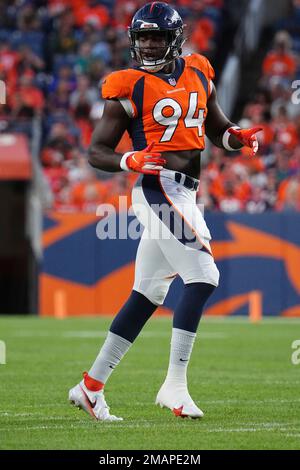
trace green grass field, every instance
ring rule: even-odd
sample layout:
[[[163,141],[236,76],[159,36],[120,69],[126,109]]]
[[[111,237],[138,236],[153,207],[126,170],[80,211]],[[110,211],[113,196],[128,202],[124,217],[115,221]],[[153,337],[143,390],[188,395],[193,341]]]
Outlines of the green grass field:
[[[88,318],[59,320],[20,317],[16,318],[0,317],[0,339],[7,343],[7,365],[0,365],[0,449],[131,449],[172,450],[205,449],[300,449],[300,365],[291,365],[292,341],[300,338],[300,321],[275,319],[265,320],[260,324],[249,324],[248,319],[203,319],[189,368],[189,386],[191,395],[205,413],[203,420],[190,420],[174,417],[171,411],[154,406],[155,397],[167,369],[171,327],[171,318],[153,318],[106,385],[106,398],[113,413],[124,418],[124,422],[110,423],[94,422],[83,412],[69,405],[67,399],[68,389],[80,380],[82,371],[88,369],[104,339],[111,318]]]

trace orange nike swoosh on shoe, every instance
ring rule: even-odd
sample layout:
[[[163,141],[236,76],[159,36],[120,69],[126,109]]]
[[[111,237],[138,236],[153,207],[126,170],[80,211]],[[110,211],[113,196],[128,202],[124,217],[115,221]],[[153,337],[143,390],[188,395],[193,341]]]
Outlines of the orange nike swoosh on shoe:
[[[184,414],[182,414],[183,406],[183,405],[179,408],[173,408],[173,410],[172,410],[175,415],[176,416],[184,418],[188,416]]]

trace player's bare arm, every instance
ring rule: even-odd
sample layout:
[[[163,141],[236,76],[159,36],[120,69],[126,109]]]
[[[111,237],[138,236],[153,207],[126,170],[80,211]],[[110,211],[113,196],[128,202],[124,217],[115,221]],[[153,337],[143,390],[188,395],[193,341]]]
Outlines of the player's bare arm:
[[[92,137],[91,144],[88,151],[88,159],[90,164],[94,167],[105,171],[114,172],[121,171],[120,162],[123,154],[116,153],[115,149],[124,133],[128,127],[130,119],[120,102],[117,100],[106,100],[105,103],[103,115],[93,132]]]
[[[220,148],[224,148],[227,150],[237,150],[245,146],[252,148],[252,154],[255,155],[258,149],[258,144],[256,135],[261,129],[260,127],[256,127],[249,129],[241,129],[228,119],[223,112],[218,102],[216,88],[212,83],[212,91],[207,103],[208,112],[205,123],[206,130],[206,134],[213,144]]]
[[[212,143],[218,147],[223,148],[223,136],[225,131],[230,128],[236,125],[227,118],[221,108],[218,101],[217,97],[217,93],[214,84],[212,84],[212,91],[207,103],[208,112],[205,123],[206,134]],[[239,140],[235,136],[231,135],[229,139],[229,145],[235,149],[239,149],[243,146]]]
[[[166,162],[165,158],[161,158],[161,154],[150,150],[154,147],[154,142],[150,143],[143,151],[127,152],[123,155],[114,151],[116,147],[125,131],[128,129],[130,120],[123,107],[118,100],[106,100],[103,115],[93,133],[91,144],[88,151],[89,159],[89,163],[95,168],[111,172],[117,172],[122,170],[127,171],[133,171],[148,174],[156,174],[162,169]]]

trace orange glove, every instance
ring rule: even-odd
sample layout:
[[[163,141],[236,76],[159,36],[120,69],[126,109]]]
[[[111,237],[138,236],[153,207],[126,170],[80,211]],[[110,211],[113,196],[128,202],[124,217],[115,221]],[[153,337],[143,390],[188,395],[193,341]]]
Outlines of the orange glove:
[[[252,152],[251,156],[253,156],[257,153],[258,149],[258,142],[257,138],[255,134],[260,131],[263,130],[261,127],[253,127],[255,128],[247,129],[242,129],[230,128],[229,127],[228,132],[236,137],[243,145],[251,148]]]
[[[122,158],[120,163],[120,167],[125,171],[132,171],[146,174],[150,174],[157,175],[166,163],[166,161],[164,158],[160,158],[162,153],[156,153],[151,151],[155,143],[156,142],[151,142],[146,148],[140,151],[130,152],[125,153]]]

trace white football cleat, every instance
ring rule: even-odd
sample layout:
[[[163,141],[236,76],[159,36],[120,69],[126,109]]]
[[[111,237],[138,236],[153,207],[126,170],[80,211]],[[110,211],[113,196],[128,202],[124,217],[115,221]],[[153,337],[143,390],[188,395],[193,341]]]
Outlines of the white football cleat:
[[[69,400],[71,404],[83,410],[89,414],[93,418],[100,421],[122,421],[123,418],[114,416],[109,414],[109,408],[105,400],[103,390],[95,392],[88,390],[84,383],[83,379],[79,384],[72,388],[69,392]]]
[[[184,417],[198,418],[202,418],[204,414],[201,409],[199,409],[192,399],[190,395],[186,386],[182,384],[175,384],[168,381],[164,382],[159,391],[156,398],[155,404],[160,406],[161,408],[166,407],[170,409],[177,416]]]

